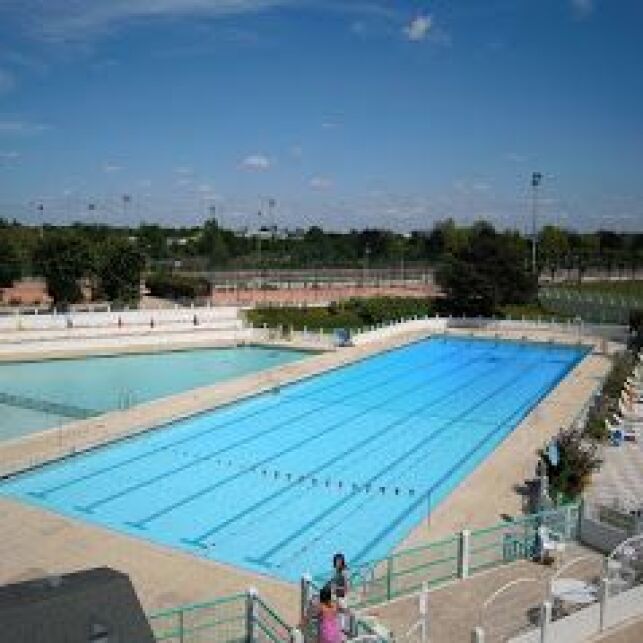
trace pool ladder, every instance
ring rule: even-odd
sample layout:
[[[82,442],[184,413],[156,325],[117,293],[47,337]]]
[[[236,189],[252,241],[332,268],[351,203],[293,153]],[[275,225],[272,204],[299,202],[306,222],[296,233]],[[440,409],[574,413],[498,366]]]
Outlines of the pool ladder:
[[[137,402],[135,393],[128,389],[119,391],[118,402],[118,410],[127,410],[136,405]]]

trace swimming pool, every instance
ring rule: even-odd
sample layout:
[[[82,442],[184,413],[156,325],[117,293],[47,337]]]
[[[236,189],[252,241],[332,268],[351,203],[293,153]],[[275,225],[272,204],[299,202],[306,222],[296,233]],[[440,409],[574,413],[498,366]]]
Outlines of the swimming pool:
[[[70,516],[202,556],[292,581],[303,572],[327,569],[331,555],[340,549],[353,564],[387,554],[414,525],[443,499],[511,432],[525,414],[584,357],[583,350],[571,347],[436,337],[393,350],[280,389],[186,419],[149,433],[12,479],[0,486],[0,492]]]
[[[0,441],[122,408],[267,369],[301,359],[308,353],[298,351],[248,346],[236,348],[221,348],[125,355],[31,362],[0,362]]]

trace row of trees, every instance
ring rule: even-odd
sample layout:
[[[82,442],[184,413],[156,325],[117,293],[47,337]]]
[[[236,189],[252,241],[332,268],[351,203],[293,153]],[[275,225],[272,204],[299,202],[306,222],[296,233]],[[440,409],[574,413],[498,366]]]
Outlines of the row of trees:
[[[31,261],[36,272],[46,280],[48,291],[55,304],[64,306],[84,299],[83,286],[87,288],[91,299],[105,299],[115,302],[132,303],[139,299],[141,277],[145,264],[145,257],[135,245],[121,237],[111,237],[102,242],[92,242],[73,231],[61,230],[43,236],[35,245]],[[9,286],[20,274],[19,255],[6,240],[0,237],[0,253],[10,260],[4,262],[5,268],[1,276],[0,286]]]
[[[531,242],[516,231],[496,231],[492,225],[483,221],[467,226],[456,226],[452,220],[437,223],[430,231],[403,235],[378,228],[331,234],[316,226],[298,235],[278,238],[272,234],[250,237],[223,228],[212,218],[200,228],[172,229],[143,225],[135,229],[80,225],[36,229],[0,220],[0,288],[27,274],[44,277],[56,304],[77,302],[82,296],[81,286],[86,285],[93,297],[128,302],[138,298],[140,279],[145,267],[165,258],[170,272],[180,260],[200,258],[203,266],[283,266],[296,267],[390,265],[404,260],[431,263],[437,268],[437,278],[446,296],[440,305],[450,314],[492,315],[508,304],[526,304],[534,301],[538,282],[531,270]],[[643,265],[643,235],[604,232],[582,235],[547,226],[540,234],[539,255],[544,266],[553,269],[572,263],[579,268],[588,264],[601,265],[601,257],[611,262],[628,260],[631,266]],[[160,292],[177,285],[165,278],[156,284]]]
[[[284,267],[349,266],[375,265],[440,261],[444,256],[455,255],[468,246],[477,233],[477,226],[458,226],[450,219],[436,223],[430,230],[413,232],[405,235],[382,229],[353,230],[345,233],[329,232],[317,227],[285,233],[266,228],[259,235],[237,232],[221,227],[215,218],[198,227],[173,228],[144,224],[134,228],[115,228],[102,225],[75,224],[66,228],[94,246],[115,237],[129,239],[148,260],[170,263],[177,261],[204,268]],[[582,270],[590,266],[599,266],[607,269],[643,266],[643,234],[629,234],[604,231],[582,234],[547,225],[541,230],[538,240],[539,270],[553,270],[564,267]],[[6,270],[7,256],[24,272],[33,272],[33,257],[41,235],[47,237],[61,229],[50,226],[40,229],[0,220],[0,270]],[[530,240],[517,233],[512,233],[513,243],[519,246],[524,261],[529,261]],[[6,245],[13,246],[13,258],[7,250]]]

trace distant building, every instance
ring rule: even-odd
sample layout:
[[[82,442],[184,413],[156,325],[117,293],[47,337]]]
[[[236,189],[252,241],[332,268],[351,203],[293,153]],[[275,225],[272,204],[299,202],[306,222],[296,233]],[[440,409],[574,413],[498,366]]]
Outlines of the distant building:
[[[68,574],[21,582],[0,587],[0,640],[4,643],[154,643],[155,639],[129,578],[126,574],[106,567],[102,567]]]

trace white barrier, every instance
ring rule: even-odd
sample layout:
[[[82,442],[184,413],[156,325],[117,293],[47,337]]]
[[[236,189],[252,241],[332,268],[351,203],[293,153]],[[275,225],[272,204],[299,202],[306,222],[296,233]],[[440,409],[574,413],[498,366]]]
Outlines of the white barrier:
[[[235,320],[239,318],[239,308],[234,306],[206,306],[201,307],[162,309],[86,312],[50,313],[41,313],[29,315],[19,314],[0,316],[0,331],[57,330],[76,328],[114,328],[144,326],[151,327],[170,324],[184,324],[199,325],[228,320]]]
[[[426,317],[407,320],[403,320],[375,327],[365,329],[353,335],[351,339],[354,345],[361,345],[382,340],[397,334],[407,332],[419,332],[423,331],[439,333],[447,331],[449,321],[445,318],[433,317]]]
[[[613,596],[609,596],[609,592],[603,592],[600,601],[560,619],[549,622],[513,638],[509,639],[509,643],[555,643],[564,641],[566,643],[581,643],[588,640],[609,628],[617,626],[630,620],[643,617],[643,584]]]

